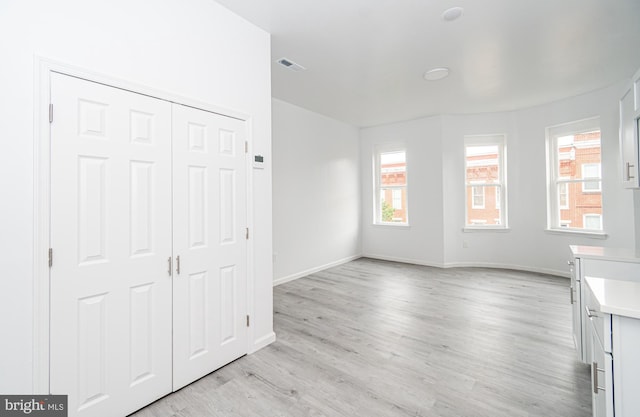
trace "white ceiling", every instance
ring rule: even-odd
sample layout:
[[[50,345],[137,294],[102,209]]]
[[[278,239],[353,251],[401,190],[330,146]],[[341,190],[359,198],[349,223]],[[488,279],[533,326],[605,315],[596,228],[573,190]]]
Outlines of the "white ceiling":
[[[595,90],[630,77],[640,65],[640,0],[291,0],[216,0],[221,4],[272,34],[272,96],[282,100],[357,126],[368,126],[438,114],[491,112],[528,107]],[[422,77],[427,68],[450,67],[451,75],[444,80],[427,82]],[[462,6],[465,12],[460,19],[450,22],[443,21],[442,12],[453,6]],[[308,69],[300,73],[286,69],[274,61],[285,56]]]

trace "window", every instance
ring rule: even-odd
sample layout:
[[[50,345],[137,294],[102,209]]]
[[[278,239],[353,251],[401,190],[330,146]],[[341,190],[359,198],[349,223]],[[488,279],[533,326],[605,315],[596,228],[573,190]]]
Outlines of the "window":
[[[547,128],[548,209],[548,227],[553,230],[566,230],[594,232],[599,233],[603,231],[602,213],[601,142],[601,136],[598,118],[594,118]]]
[[[402,189],[393,189],[392,192],[392,201],[393,201],[392,205],[395,211],[396,210],[402,210],[403,206],[402,205]]]
[[[505,137],[501,135],[494,135],[490,136],[465,136],[465,176],[466,198],[466,218],[465,223],[466,227],[479,229],[498,228],[506,228],[506,187],[505,174],[506,166]]]
[[[472,208],[475,209],[484,209],[485,207],[485,200],[484,187],[477,186],[473,186],[471,187],[472,191]]]
[[[406,154],[405,150],[394,149],[389,151],[380,151],[376,153],[375,168],[376,172],[375,182],[376,192],[374,195],[378,196],[375,202],[375,213],[374,220],[376,224],[393,224],[408,225],[407,196],[407,173]]]
[[[602,216],[599,214],[585,214],[583,220],[584,228],[588,230],[602,230]]]
[[[582,183],[582,192],[601,192],[600,181],[599,181],[601,176],[600,171],[600,163],[586,163],[581,165],[582,175],[583,180],[594,179],[598,181],[586,181]]]
[[[558,194],[559,208],[562,209],[568,209],[569,207],[569,188],[567,183],[562,183],[558,185],[558,190],[559,196]],[[561,227],[568,227],[566,226],[562,226],[562,221],[561,223]]]

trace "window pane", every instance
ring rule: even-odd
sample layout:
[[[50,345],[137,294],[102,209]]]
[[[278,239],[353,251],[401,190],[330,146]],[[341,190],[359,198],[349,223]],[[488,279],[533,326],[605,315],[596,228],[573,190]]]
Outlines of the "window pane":
[[[391,186],[406,185],[406,158],[404,150],[398,152],[380,153],[380,182],[381,186]]]
[[[500,185],[494,185],[480,186],[476,185],[474,186],[467,186],[467,215],[466,224],[471,226],[486,225],[501,225],[500,189]]]
[[[559,197],[563,195],[563,190],[566,190],[566,201],[560,200],[558,217],[560,222],[559,226],[563,228],[569,228],[583,230],[602,230],[602,222],[600,219],[598,227],[593,227],[594,223],[586,224],[586,220],[587,216],[598,216],[601,220],[602,212],[602,195],[600,191],[585,191],[582,186],[588,184],[579,182],[575,183],[561,183],[557,184]],[[599,180],[597,183],[597,190],[601,189]],[[562,205],[563,201],[567,204]]]
[[[549,129],[552,132],[559,129],[562,133],[550,137],[550,166],[554,167],[551,180],[553,185],[549,190],[549,203],[552,215],[549,225],[553,228],[563,228],[579,230],[602,231],[602,211],[601,140],[601,133],[597,125],[596,119],[585,122],[581,121]],[[574,126],[577,133],[571,133],[572,126]]]
[[[559,137],[556,140],[557,173],[560,178],[573,179],[595,178],[600,179],[601,144],[600,135],[600,131],[589,132]]]
[[[380,193],[380,218],[382,222],[403,223],[407,223],[406,196],[406,187],[396,188],[391,189],[387,188],[381,188]]]
[[[499,165],[499,145],[479,145],[477,146],[466,146],[466,180],[467,184],[474,183],[498,183],[500,178]]]

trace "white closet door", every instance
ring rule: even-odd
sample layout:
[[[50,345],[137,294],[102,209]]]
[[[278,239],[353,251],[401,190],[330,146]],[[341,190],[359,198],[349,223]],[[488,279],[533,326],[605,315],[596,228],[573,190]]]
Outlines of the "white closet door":
[[[173,124],[174,256],[179,259],[179,271],[174,276],[174,390],[179,388],[211,372],[245,354],[247,345],[246,308],[246,187],[245,122],[181,105],[173,105]]]
[[[164,101],[64,75],[52,74],[51,84],[54,118],[51,128],[51,246],[53,250],[53,264],[50,275],[51,303],[50,322],[50,386],[52,394],[69,394],[69,416],[83,415],[111,417],[125,415],[171,392],[171,311],[172,285],[168,261],[171,255],[171,104]]]

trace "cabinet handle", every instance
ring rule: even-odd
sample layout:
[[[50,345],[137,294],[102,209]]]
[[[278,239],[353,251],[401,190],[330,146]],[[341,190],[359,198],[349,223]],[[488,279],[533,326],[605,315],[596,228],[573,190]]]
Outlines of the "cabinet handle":
[[[171,276],[172,272],[172,256],[168,257],[168,271],[167,271],[169,276]]]
[[[571,285],[570,290],[570,304],[574,304],[575,303],[574,296],[574,289]]]
[[[628,162],[626,162],[626,180],[628,181],[635,178],[635,176],[632,176],[630,172],[630,168],[635,167],[635,165]]]
[[[591,368],[592,374],[593,393],[597,395],[599,391],[606,391],[604,387],[598,386],[598,372],[604,372],[604,369],[600,368],[597,367],[597,362],[592,362]]]
[[[596,310],[592,310],[587,306],[585,306],[585,309],[587,317],[592,318],[594,317],[598,317],[597,312]]]
[[[180,272],[180,258],[179,254],[176,258],[176,272],[179,276]]]

